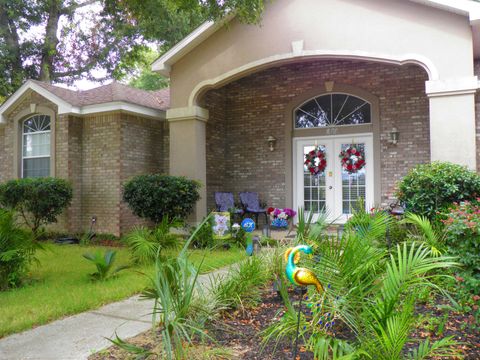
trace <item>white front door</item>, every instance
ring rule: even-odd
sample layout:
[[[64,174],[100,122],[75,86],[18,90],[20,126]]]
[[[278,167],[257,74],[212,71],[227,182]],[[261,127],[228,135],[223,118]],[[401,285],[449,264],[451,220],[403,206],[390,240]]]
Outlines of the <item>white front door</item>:
[[[294,160],[293,168],[294,172],[293,180],[294,188],[293,200],[295,209],[303,207],[306,213],[313,212],[315,221],[321,212],[327,212],[328,220],[337,223],[344,223],[360,200],[364,202],[367,210],[373,206],[374,167],[373,162],[373,143],[371,134],[361,134],[363,135],[332,136],[305,138],[297,138],[293,140]],[[342,168],[341,160],[338,154],[353,144],[357,148],[362,150],[365,154],[366,165],[356,173],[350,174]],[[324,173],[312,176],[304,164],[306,154],[318,146],[326,155],[327,164]]]

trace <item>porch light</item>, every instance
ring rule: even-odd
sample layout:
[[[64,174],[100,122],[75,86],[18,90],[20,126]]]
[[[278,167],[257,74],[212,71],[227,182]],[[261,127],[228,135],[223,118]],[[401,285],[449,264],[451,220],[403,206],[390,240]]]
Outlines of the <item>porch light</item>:
[[[270,151],[273,152],[274,150],[275,144],[277,139],[271,135],[270,135],[267,140],[269,147]]]
[[[398,142],[399,136],[399,132],[395,126],[389,133],[389,142],[394,145],[396,145]]]

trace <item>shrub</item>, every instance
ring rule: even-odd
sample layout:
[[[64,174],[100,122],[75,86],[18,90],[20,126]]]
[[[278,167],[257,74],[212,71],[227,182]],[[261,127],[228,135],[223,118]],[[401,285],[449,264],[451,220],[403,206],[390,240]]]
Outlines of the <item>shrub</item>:
[[[58,217],[66,207],[70,205],[72,198],[72,187],[66,180],[55,178],[27,178],[23,179],[12,180],[0,185],[0,204],[8,208],[16,210],[23,219],[26,225],[31,228],[33,233],[36,235],[40,227],[47,224],[56,222]]]
[[[434,163],[420,165],[412,169],[402,180],[399,185],[397,196],[400,201],[405,204],[408,211],[433,219],[438,211],[444,209],[454,202],[458,202],[468,200],[474,200],[480,193],[480,176],[464,167],[459,165],[443,162],[432,162]]]
[[[158,223],[166,216],[171,219],[177,218],[184,219],[191,213],[196,202],[200,198],[198,190],[201,185],[196,181],[187,179],[183,177],[155,174],[137,176],[128,181],[124,187],[123,199],[128,205],[135,215],[152,221]]]
[[[445,218],[442,222],[445,224],[446,238],[449,253],[458,257],[458,261],[462,263],[464,272],[462,276],[464,280],[464,284],[468,290],[472,290],[477,293],[480,293],[480,258],[479,254],[480,248],[480,205],[477,201],[473,203],[468,201],[456,204],[449,210],[444,213]]]
[[[0,208],[0,290],[4,290],[8,288],[18,286],[28,269],[29,264],[33,261],[37,245],[35,244],[31,233],[20,228],[15,223],[14,212]]]

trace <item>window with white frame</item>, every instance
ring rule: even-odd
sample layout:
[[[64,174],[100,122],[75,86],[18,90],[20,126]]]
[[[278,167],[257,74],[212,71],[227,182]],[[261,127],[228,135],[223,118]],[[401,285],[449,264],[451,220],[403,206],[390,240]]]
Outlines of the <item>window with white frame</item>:
[[[348,94],[338,93],[333,93],[314,98],[304,103],[295,110],[295,129],[327,127],[332,126],[356,125],[367,124],[371,123],[371,108],[370,103],[360,98]]]
[[[51,137],[51,121],[50,116],[44,115],[35,115],[23,121],[22,128],[22,178],[33,177],[45,177],[50,176]]]

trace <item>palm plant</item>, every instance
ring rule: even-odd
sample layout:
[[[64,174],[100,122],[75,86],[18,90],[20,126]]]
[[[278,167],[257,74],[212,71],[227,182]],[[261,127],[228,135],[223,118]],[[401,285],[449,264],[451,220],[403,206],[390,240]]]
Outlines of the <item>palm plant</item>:
[[[445,250],[445,234],[438,230],[434,228],[431,222],[425,216],[419,215],[412,213],[407,213],[403,221],[401,222],[413,225],[409,232],[409,237],[418,241],[425,242],[429,246],[431,251],[433,255],[438,256],[442,254]]]
[[[128,268],[128,265],[124,265],[113,268],[116,256],[116,251],[111,250],[107,250],[103,255],[100,251],[93,253],[89,253],[83,254],[84,258],[92,262],[96,267],[97,271],[91,274],[90,275],[93,280],[97,280],[101,281],[106,280],[117,275],[121,271]]]
[[[161,344],[162,351],[161,356],[170,359],[182,359],[186,357],[185,344],[191,344],[194,334],[201,334],[203,324],[205,309],[197,306],[202,302],[195,302],[195,296],[201,296],[201,290],[196,285],[201,264],[196,269],[188,259],[188,247],[202,226],[209,222],[208,216],[197,228],[186,242],[176,258],[160,259],[161,246],[157,248],[154,275],[149,277],[151,286],[142,293],[142,299],[154,299],[154,304],[152,315],[152,321],[153,327],[159,327],[162,339]],[[147,350],[137,347],[133,347],[128,343],[117,337],[117,339],[111,340],[116,345],[139,356],[146,356],[151,353]]]
[[[309,321],[304,322],[307,346],[318,359],[341,359],[366,358],[384,360],[393,360],[405,357],[405,346],[409,339],[414,322],[415,294],[428,287],[435,288],[434,279],[441,275],[442,270],[456,265],[452,257],[437,256],[426,241],[412,242],[405,242],[390,253],[386,249],[384,240],[390,219],[385,213],[368,214],[364,211],[357,211],[347,225],[343,236],[338,239],[324,235],[311,239],[307,237],[306,241],[315,247],[315,252],[320,255],[320,260],[315,259],[301,258],[307,267],[315,269],[315,273],[323,284],[329,284],[324,294],[318,295],[312,290],[309,294],[310,301],[317,304],[318,310]],[[408,355],[413,359],[419,359],[440,354],[453,355],[451,338],[431,343],[421,343],[417,349]],[[293,335],[292,328],[286,325],[294,320],[288,310],[283,319],[266,333],[266,339]],[[349,329],[356,340],[351,342],[336,338],[331,329],[332,319],[341,320]],[[325,326],[325,314],[328,314],[329,327]]]
[[[170,233],[171,228],[177,228],[181,226],[182,222],[178,220],[169,221],[168,217],[164,217],[160,223],[152,230],[144,226],[137,227],[123,238],[125,242],[132,252],[132,256],[135,262],[145,264],[154,262],[160,250],[173,247],[178,244],[178,237]]]

